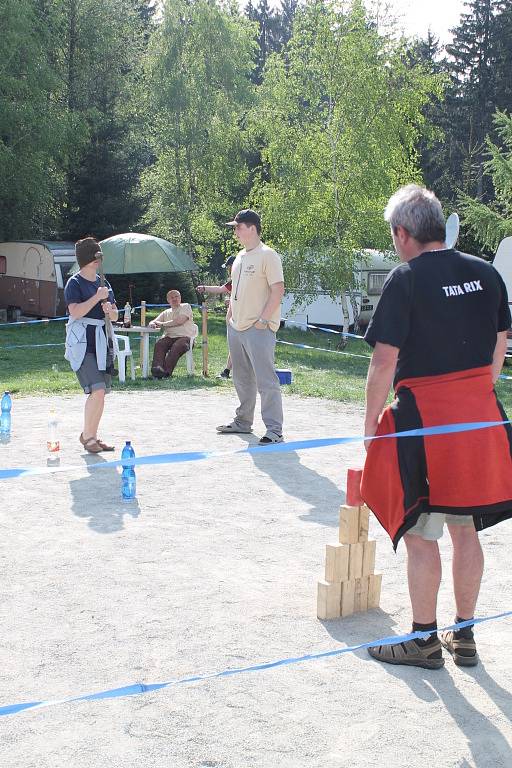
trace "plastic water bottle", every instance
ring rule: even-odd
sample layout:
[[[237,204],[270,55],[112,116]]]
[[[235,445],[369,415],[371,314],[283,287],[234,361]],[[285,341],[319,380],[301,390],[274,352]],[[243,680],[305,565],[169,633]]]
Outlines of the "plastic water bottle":
[[[58,421],[56,413],[54,409],[51,408],[48,421],[47,442],[47,447],[52,459],[59,459],[60,443],[58,436]]]
[[[10,393],[6,391],[1,399],[0,408],[0,434],[7,438],[10,434],[11,428],[11,419],[12,399]]]
[[[127,301],[124,307],[123,322],[123,326],[127,328],[131,327],[131,305]]]
[[[134,501],[136,497],[136,480],[135,469],[133,465],[123,465],[122,476],[122,500],[126,502]],[[127,441],[122,451],[121,458],[121,462],[124,459],[131,459],[135,458],[135,453],[130,441]]]

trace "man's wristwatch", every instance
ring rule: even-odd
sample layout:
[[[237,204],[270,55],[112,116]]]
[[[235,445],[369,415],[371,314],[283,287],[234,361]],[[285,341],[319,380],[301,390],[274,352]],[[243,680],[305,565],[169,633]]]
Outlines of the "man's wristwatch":
[[[267,326],[269,325],[269,320],[259,317],[257,321],[259,323],[263,324]]]

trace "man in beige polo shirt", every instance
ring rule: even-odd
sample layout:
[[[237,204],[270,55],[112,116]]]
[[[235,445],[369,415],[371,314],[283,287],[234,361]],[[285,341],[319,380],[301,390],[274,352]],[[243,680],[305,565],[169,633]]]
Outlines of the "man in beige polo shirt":
[[[156,342],[151,370],[154,378],[162,378],[171,376],[179,358],[190,349],[191,339],[197,335],[198,329],[192,319],[192,309],[189,303],[181,303],[181,293],[176,290],[170,290],[167,294],[167,300],[170,305],[170,309],[163,310],[154,320],[149,323],[150,328],[162,328],[163,336]]]
[[[232,267],[232,288],[227,318],[229,348],[233,367],[233,380],[240,402],[233,422],[217,427],[218,433],[251,433],[257,392],[260,394],[262,419],[266,428],[266,433],[259,441],[262,445],[282,442],[283,410],[279,380],[275,371],[274,360],[276,333],[280,324],[281,299],[284,293],[284,281],[281,259],[275,251],[260,241],[261,223],[259,215],[249,208],[237,213],[233,221],[226,223],[234,228],[234,233],[243,248],[238,254]]]

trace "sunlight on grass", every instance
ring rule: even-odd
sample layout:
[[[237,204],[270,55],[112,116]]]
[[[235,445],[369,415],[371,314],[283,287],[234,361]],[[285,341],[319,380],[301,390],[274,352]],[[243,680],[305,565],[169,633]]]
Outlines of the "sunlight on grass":
[[[280,344],[276,348],[276,367],[290,369],[293,374],[293,383],[283,388],[283,393],[363,404],[366,374],[371,350],[363,341],[350,339],[344,351],[369,357],[364,358],[334,353],[340,337],[319,331],[306,331],[283,329],[278,332],[278,338],[290,342],[331,349],[325,352],[298,348]],[[81,391],[76,378],[64,357],[64,322],[54,322],[49,324],[5,327],[0,328],[0,389],[9,390],[15,395],[58,394],[73,394]],[[224,368],[227,354],[224,316],[213,314],[209,316],[208,331],[209,378],[201,376],[202,366],[201,342],[199,338],[194,348],[195,376],[187,376],[184,358],[181,359],[172,378],[158,381],[140,378],[139,342],[132,336],[131,342],[137,368],[135,382],[129,380],[124,384],[115,381],[115,389],[124,391],[201,389],[206,388],[232,388],[232,383],[217,379],[216,375]],[[498,395],[507,411],[512,410],[512,382],[500,381],[497,386]],[[56,346],[8,349],[13,345],[32,345],[36,344],[60,344]],[[199,313],[195,312],[195,321],[201,326]]]

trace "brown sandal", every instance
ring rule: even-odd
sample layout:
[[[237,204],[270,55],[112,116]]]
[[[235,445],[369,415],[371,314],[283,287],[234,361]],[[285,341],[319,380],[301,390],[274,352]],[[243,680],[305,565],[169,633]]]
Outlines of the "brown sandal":
[[[91,437],[83,443],[85,450],[91,453],[97,454],[103,450],[99,443],[96,439]]]
[[[441,633],[441,643],[451,654],[456,665],[461,666],[476,666],[479,660],[474,639],[464,638],[456,638],[453,629],[445,632]]]
[[[399,665],[415,666],[430,669],[440,669],[444,664],[444,660],[440,653],[442,648],[441,644],[438,640],[427,646],[420,646],[413,640],[408,640],[401,643],[371,647],[367,649],[370,656],[382,662]]]
[[[100,450],[103,451],[110,452],[115,450],[115,446],[110,446],[97,437],[95,442],[100,446]],[[81,433],[79,439],[80,443],[85,447],[86,442],[90,442],[84,440],[83,433]],[[98,450],[93,452],[99,452]]]
[[[97,438],[97,442],[101,447],[102,451],[110,452],[115,450],[115,446],[110,446],[103,441],[101,439]]]

